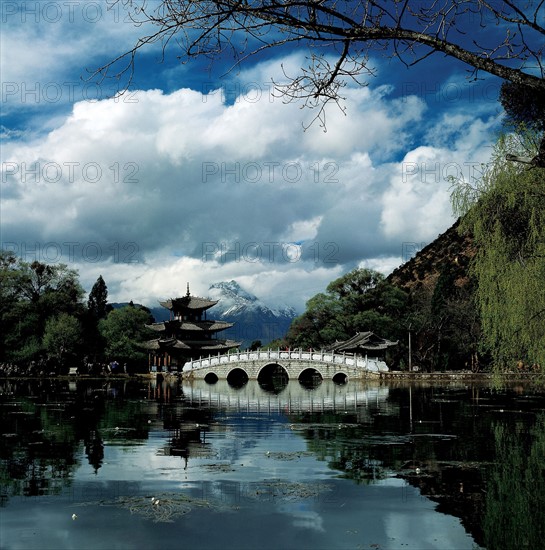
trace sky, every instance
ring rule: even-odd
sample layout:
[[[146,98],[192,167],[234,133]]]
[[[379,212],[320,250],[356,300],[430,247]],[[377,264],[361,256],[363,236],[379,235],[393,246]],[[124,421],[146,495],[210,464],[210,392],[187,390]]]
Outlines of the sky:
[[[302,313],[307,299],[324,290],[329,282],[357,267],[375,268],[386,275],[451,226],[455,220],[450,203],[450,176],[472,179],[481,164],[488,162],[503,115],[497,98],[501,81],[482,75],[481,81],[470,83],[466,66],[436,54],[411,69],[378,53],[371,59],[376,75],[365,79],[366,86],[348,85],[343,91],[342,108],[328,106],[326,130],[314,119],[316,112],[282,100],[271,85],[306,64],[304,48],[270,50],[225,74],[233,62],[225,57],[211,67],[202,62],[181,63],[174,45],[162,60],[159,48],[151,47],[137,57],[133,83],[124,95],[113,98],[116,82],[87,80],[93,70],[130,48],[145,29],[132,24],[119,7],[111,11],[103,1],[7,1],[2,2],[1,63],[2,87],[0,233],[1,245],[26,261],[62,262],[77,270],[87,293],[100,274],[108,286],[109,300],[156,306],[158,300],[185,294],[188,281],[193,295],[206,296],[212,283],[233,280],[272,307],[291,306]]]

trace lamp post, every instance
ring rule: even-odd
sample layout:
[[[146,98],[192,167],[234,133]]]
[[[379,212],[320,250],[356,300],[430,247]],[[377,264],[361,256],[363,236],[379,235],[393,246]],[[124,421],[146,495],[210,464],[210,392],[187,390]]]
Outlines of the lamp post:
[[[408,358],[409,364],[408,362],[409,368],[409,372],[412,372],[412,359],[411,340],[411,324],[409,325],[408,342]]]

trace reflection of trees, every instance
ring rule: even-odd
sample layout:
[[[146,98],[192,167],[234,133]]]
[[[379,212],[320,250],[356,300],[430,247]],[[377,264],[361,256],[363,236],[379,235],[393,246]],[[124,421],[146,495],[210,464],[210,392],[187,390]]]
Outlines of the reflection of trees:
[[[83,446],[88,460],[96,473],[102,464],[104,453],[103,433],[108,433],[112,437],[138,440],[147,438],[149,428],[147,424],[147,412],[140,400],[126,398],[130,396],[139,396],[140,385],[132,385],[122,381],[107,382],[97,381],[78,382],[52,379],[28,380],[9,379],[0,383],[0,492],[7,497],[18,495],[34,496],[58,493],[71,484],[72,475],[78,464],[77,457]],[[122,432],[115,432],[118,425],[131,428]]]
[[[104,444],[102,440],[98,431],[94,430],[90,431],[88,439],[85,442],[85,451],[90,465],[92,465],[96,474],[102,465],[104,457]]]
[[[342,472],[342,476],[354,480],[359,483],[369,483],[385,477],[386,473],[385,462],[391,462],[391,457],[385,456],[376,440],[372,442],[367,427],[357,423],[357,416],[353,414],[326,412],[319,413],[292,414],[289,419],[302,425],[303,429],[301,433],[306,440],[308,450],[314,453],[319,460],[327,461],[330,468]],[[386,450],[385,445],[382,450]]]
[[[370,404],[365,414],[359,411],[349,414],[345,412],[303,413],[289,415],[295,429],[307,440],[307,448],[341,475],[358,483],[369,484],[393,475],[404,479],[437,504],[437,510],[459,518],[478,543],[493,549],[541,548],[545,539],[545,472],[543,468],[545,453],[545,415],[540,416],[531,429],[527,428],[533,417],[531,401],[517,400],[517,392],[508,390],[497,392],[489,388],[451,389],[432,387],[412,387],[412,422],[409,422],[409,395],[406,389],[390,389],[389,402],[374,409]],[[523,411],[504,414],[504,423],[497,424],[499,410]]]
[[[499,422],[492,427],[495,441],[496,459],[488,477],[485,514],[483,525],[485,533],[485,542],[488,549],[512,550],[542,548],[545,540],[545,471],[544,467],[545,449],[545,415],[541,414],[536,420],[534,426],[529,429],[521,422],[517,422],[513,428]]]
[[[19,495],[34,496],[59,493],[63,486],[70,484],[70,475],[76,463],[75,456],[78,443],[68,429],[57,426],[58,415],[56,411],[41,410],[38,405],[30,401],[22,400],[12,407],[2,406],[0,415],[2,443],[0,453],[0,481],[3,493],[7,495]]]
[[[418,474],[414,471],[399,474],[413,486],[418,488],[422,494],[438,504],[437,511],[460,518],[465,529],[470,532],[478,544],[483,544],[483,534],[482,523],[484,511],[484,491],[485,483],[479,463],[462,462],[448,463],[443,462],[434,464],[430,469],[429,464],[423,464],[423,473]]]
[[[465,401],[467,390],[453,396],[457,399],[440,399],[438,388],[430,387],[413,387],[412,399],[406,388],[391,388],[388,399],[384,402],[368,404],[349,414],[345,411],[335,412],[291,414],[291,421],[302,424],[304,436],[307,440],[308,449],[315,453],[319,459],[327,461],[332,469],[343,472],[343,476],[360,482],[369,483],[405,469],[404,465],[414,462],[424,466],[428,469],[437,468],[437,462],[455,460],[476,461],[485,457],[487,451],[482,444],[485,436],[480,433],[481,421],[475,421],[474,416],[467,410]],[[455,433],[460,436],[455,439],[447,435]],[[433,437],[437,434],[446,437]]]

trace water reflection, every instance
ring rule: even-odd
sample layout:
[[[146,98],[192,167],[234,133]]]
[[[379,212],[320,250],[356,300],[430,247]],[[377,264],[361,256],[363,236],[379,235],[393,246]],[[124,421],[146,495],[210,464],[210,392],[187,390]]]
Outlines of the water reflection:
[[[191,514],[192,527],[183,523],[189,547],[253,547],[251,520],[243,534],[233,532],[233,513],[254,519],[278,548],[286,534],[285,547],[304,534],[305,545],[320,548],[367,546],[401,548],[402,544],[425,547],[537,548],[544,538],[545,482],[545,397],[542,390],[526,386],[500,389],[483,386],[415,386],[350,383],[341,386],[325,380],[310,390],[298,382],[258,383],[249,381],[235,388],[227,381],[171,382],[26,380],[0,381],[0,477],[3,512],[2,539],[8,530],[16,534],[23,509],[31,522],[36,498],[47,498],[51,515],[64,513],[71,501],[88,507],[86,513],[102,519],[104,505],[129,513],[121,519],[125,529],[135,529],[133,513],[152,524],[138,524],[139,546],[152,539],[153,521],[183,522],[186,514]],[[417,510],[431,528],[425,534],[402,531]],[[458,518],[466,530],[457,531],[453,522],[447,527],[455,539],[433,540],[432,534],[445,527],[446,518]],[[193,527],[207,521],[221,525],[221,536],[207,532],[205,543]],[[272,518],[290,518],[286,533],[279,534]],[[180,537],[165,530],[164,547],[175,546]],[[150,497],[160,495],[164,508],[150,508]],[[92,539],[96,548],[116,540],[114,533],[102,543]],[[363,522],[372,526],[364,536],[356,527]],[[40,547],[40,541],[32,539],[25,547]]]
[[[282,365],[272,363],[274,364],[266,365],[260,372],[257,381],[260,388],[267,392],[270,392],[274,394],[278,394],[284,390],[287,387],[289,379],[289,375]]]
[[[85,445],[85,451],[89,464],[93,466],[96,475],[102,464],[104,457],[104,444],[102,439],[98,430],[91,430],[87,437],[84,441]]]
[[[388,409],[387,400],[389,393],[388,387],[377,385],[373,386],[357,384],[346,386],[339,386],[330,382],[325,382],[309,389],[298,382],[288,382],[277,391],[273,391],[269,385],[257,383],[249,383],[234,389],[228,380],[220,380],[213,386],[200,379],[190,382],[186,381],[182,382],[181,387],[185,400],[191,405],[211,407],[220,410],[225,408],[249,412],[268,413],[272,411],[282,414],[298,410],[317,412],[333,409],[344,413],[348,410],[359,411],[361,417],[367,415],[380,402]]]
[[[496,459],[489,471],[484,502],[485,511],[483,525],[486,543],[489,548],[542,548],[545,540],[545,476],[544,472],[545,446],[545,412],[528,422],[527,415],[520,416],[515,413],[496,420],[492,425],[494,450]],[[502,526],[501,530],[496,529],[498,525]]]

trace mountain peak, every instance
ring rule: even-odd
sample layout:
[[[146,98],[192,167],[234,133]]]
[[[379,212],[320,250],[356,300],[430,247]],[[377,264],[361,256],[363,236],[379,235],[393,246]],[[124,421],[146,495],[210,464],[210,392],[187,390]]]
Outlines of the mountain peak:
[[[236,281],[232,280],[227,282],[225,281],[211,284],[209,288],[212,292],[211,293],[216,300],[218,296],[221,300],[232,298],[237,298],[251,302],[257,301],[257,297],[254,295],[247,292],[243,289],[240,286]]]
[[[228,331],[228,336],[234,339],[243,341],[243,347],[248,345],[254,340],[261,340],[264,345],[273,339],[283,337],[297,313],[293,308],[287,307],[279,310],[269,308],[254,295],[245,291],[235,280],[213,283],[209,288],[209,297],[220,302],[211,311],[211,317],[235,323],[234,327]]]

